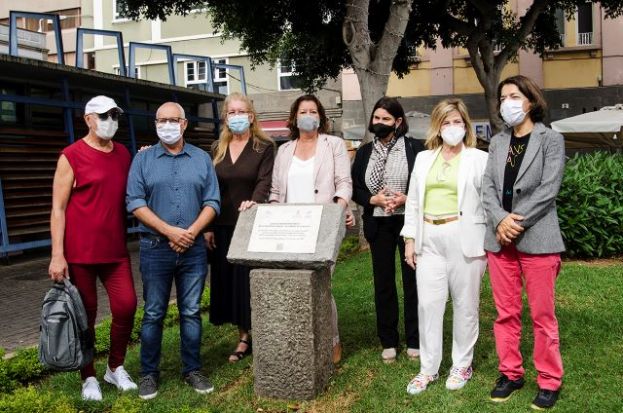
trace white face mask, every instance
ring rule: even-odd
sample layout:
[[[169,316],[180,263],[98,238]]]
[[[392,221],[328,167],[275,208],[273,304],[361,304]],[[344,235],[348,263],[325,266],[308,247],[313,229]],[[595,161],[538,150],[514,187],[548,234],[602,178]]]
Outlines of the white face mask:
[[[466,131],[463,126],[453,125],[449,125],[441,130],[441,136],[443,140],[447,145],[451,146],[455,146],[460,143],[463,139],[465,135]]]
[[[178,123],[174,123],[166,122],[165,124],[157,127],[157,134],[160,140],[165,144],[172,145],[178,142],[181,138],[181,125]]]
[[[320,121],[317,117],[310,115],[305,114],[301,115],[298,115],[297,120],[297,126],[301,131],[308,132],[312,132],[316,130],[319,126]]]
[[[116,132],[118,128],[118,121],[114,120],[109,116],[106,120],[102,120],[98,118],[97,121],[96,135],[102,139],[108,140],[112,139]]]
[[[500,107],[500,112],[503,119],[505,123],[511,127],[516,126],[522,123],[525,118],[527,113],[523,111],[523,100],[506,99],[502,103]]]

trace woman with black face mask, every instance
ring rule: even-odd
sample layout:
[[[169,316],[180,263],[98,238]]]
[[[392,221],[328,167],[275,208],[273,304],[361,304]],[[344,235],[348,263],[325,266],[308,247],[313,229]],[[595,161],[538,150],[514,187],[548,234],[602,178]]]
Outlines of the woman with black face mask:
[[[417,153],[425,149],[423,144],[412,138],[405,136],[408,128],[404,111],[397,99],[383,96],[374,106],[369,125],[370,132],[374,134],[373,140],[358,149],[352,168],[353,190],[353,200],[363,207],[363,225],[364,235],[370,246],[374,277],[375,300],[377,320],[377,333],[383,347],[381,357],[384,362],[389,363],[395,361],[399,346],[398,319],[399,306],[395,278],[395,253],[397,247],[400,253],[404,295],[404,314],[407,355],[410,359],[416,359],[419,355],[419,340],[415,270],[409,267],[404,260],[405,245],[400,233],[404,223],[404,207],[411,172]]]

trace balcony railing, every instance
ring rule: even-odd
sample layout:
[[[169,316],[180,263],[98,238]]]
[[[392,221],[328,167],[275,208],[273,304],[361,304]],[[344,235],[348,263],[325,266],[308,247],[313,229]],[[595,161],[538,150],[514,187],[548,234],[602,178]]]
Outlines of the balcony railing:
[[[578,45],[591,45],[593,42],[593,33],[591,32],[588,32],[584,33],[578,33],[577,41]]]

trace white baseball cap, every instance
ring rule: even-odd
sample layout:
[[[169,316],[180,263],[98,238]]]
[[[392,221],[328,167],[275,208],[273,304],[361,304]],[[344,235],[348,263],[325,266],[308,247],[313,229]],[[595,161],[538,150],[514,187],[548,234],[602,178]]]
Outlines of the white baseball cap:
[[[105,113],[114,108],[118,110],[123,114],[123,110],[117,106],[116,102],[111,98],[103,95],[99,95],[94,97],[87,102],[84,113],[87,114],[95,113],[97,114],[101,114]]]

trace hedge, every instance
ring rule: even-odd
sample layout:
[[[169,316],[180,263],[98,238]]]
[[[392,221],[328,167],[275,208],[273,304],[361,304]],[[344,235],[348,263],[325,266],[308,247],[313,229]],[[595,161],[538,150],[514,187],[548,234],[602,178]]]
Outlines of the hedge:
[[[557,206],[560,224],[567,251],[565,256],[583,258],[597,258],[617,256],[623,254],[623,154],[612,154],[604,152],[597,152],[588,154],[577,154],[567,162],[560,192],[557,201]]]

